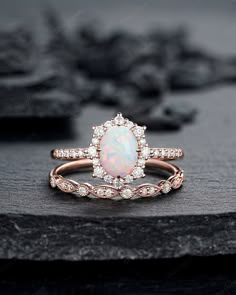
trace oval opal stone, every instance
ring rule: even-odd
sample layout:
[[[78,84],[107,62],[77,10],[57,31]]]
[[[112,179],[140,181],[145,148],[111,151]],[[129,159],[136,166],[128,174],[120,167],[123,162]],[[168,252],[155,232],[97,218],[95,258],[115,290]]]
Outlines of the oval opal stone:
[[[100,145],[100,160],[101,164],[106,172],[110,175],[114,177],[124,177],[129,174],[130,174],[134,167],[136,163],[138,155],[137,152],[138,144],[136,139],[134,135],[131,130],[127,127],[123,126],[114,126],[109,128],[104,135],[101,140]]]

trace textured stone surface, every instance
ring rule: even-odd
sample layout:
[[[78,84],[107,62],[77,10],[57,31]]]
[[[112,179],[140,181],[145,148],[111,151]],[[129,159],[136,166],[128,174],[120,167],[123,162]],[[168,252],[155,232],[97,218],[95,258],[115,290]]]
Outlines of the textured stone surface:
[[[48,170],[56,164],[48,159],[48,151],[56,146],[74,146],[74,144],[88,144],[91,134],[81,132],[83,126],[98,124],[102,118],[109,119],[111,114],[104,111],[99,113],[100,118],[87,116],[68,122],[63,120],[39,121],[1,121],[0,136],[0,149],[2,153],[0,164],[1,258],[13,257],[17,259],[0,260],[0,295],[89,294],[112,294],[116,295],[147,294],[235,295],[236,291],[235,276],[235,255],[225,256],[225,253],[235,253],[235,232],[231,231],[235,225],[235,135],[235,88],[230,91],[218,87],[216,91],[186,96],[186,100],[197,106],[200,111],[195,125],[187,127],[178,133],[158,133],[158,144],[173,145],[184,147],[186,154],[185,160],[181,162],[188,176],[184,187],[178,194],[170,195],[164,198],[133,203],[126,202],[122,204],[76,200],[66,195],[50,190],[45,183]],[[57,1],[58,10],[61,4],[68,15],[74,15],[75,7],[80,6],[79,19],[83,13],[83,9],[101,14],[110,27],[112,22],[139,29],[145,26],[146,22],[166,21],[189,23],[194,30],[194,36],[213,50],[235,54],[235,14],[231,1],[198,1],[196,5],[188,0],[175,2],[171,1],[148,1],[148,5],[141,1],[135,1],[136,8],[132,10],[134,1],[117,2],[107,5],[109,1],[99,0],[99,9],[89,1],[70,0],[72,1]],[[132,241],[133,236],[140,236],[141,244],[143,239],[151,244],[154,240],[149,235],[149,227],[161,232],[158,242],[159,257],[163,257],[164,251],[172,257],[173,251],[180,256],[186,256],[179,259],[175,258],[131,261],[138,251],[140,259],[146,252],[141,248],[129,247],[128,241]],[[112,251],[121,259],[125,251],[129,260],[122,261],[90,262],[41,262],[17,261],[19,257],[34,257],[39,260],[44,260],[48,250],[52,252],[54,244],[58,257],[72,257],[74,261],[87,256],[99,259],[101,253],[111,255]],[[0,10],[1,21],[7,17],[22,16],[23,20],[39,14],[39,1],[30,1],[22,0],[16,5],[12,5],[12,1],[5,0]],[[226,72],[230,80],[235,81],[235,67],[230,60]],[[115,89],[105,87],[104,94],[105,100],[114,102],[110,95]],[[86,83],[80,93],[85,97],[90,97],[91,92]],[[137,216],[144,221],[135,231],[131,231]],[[98,244],[98,235],[105,233],[108,246],[103,247],[103,240]],[[91,236],[89,215],[93,220],[92,224],[99,234],[94,232],[95,239]],[[208,255],[213,253],[221,255],[215,257],[193,258],[192,255]],[[127,240],[121,252],[120,243],[116,241],[115,234],[119,235],[121,241]],[[122,217],[124,223],[119,219],[120,225],[113,221],[110,215]],[[105,214],[110,219],[109,228],[101,220]],[[90,176],[78,173],[75,178],[86,180]],[[128,96],[133,99],[133,94],[129,95],[124,91],[120,96],[126,100]],[[155,135],[148,134],[153,144],[157,144]],[[173,125],[173,121],[166,118],[163,122]],[[162,231],[166,220],[169,220],[163,235]],[[217,213],[221,212],[229,212],[228,217]],[[180,246],[173,250],[173,241]],[[153,258],[151,250],[147,258]],[[214,11],[218,6],[217,18]],[[130,223],[125,222],[128,215]],[[157,6],[161,2],[164,8]],[[82,223],[77,219],[80,215]],[[171,237],[171,245],[167,242]],[[168,2],[171,8],[167,10]],[[161,216],[166,216],[165,222]],[[103,248],[103,252],[96,249]],[[196,9],[191,8],[192,3]],[[175,215],[175,219],[169,216]]]
[[[91,139],[91,127],[112,117],[114,113],[106,109],[95,108],[89,111],[85,109],[80,119],[73,120],[67,125],[60,121],[41,122],[35,126],[34,121],[29,121],[22,127],[22,122],[16,121],[14,126],[1,121],[0,136],[0,149],[1,153],[0,170],[1,258],[19,258],[43,260],[48,258],[48,251],[55,257],[66,260],[80,260],[88,258],[95,260],[113,258],[128,259],[143,258],[189,256],[196,255],[201,256],[235,254],[235,214],[236,210],[235,195],[235,148],[236,144],[235,131],[235,88],[225,88],[221,87],[213,91],[175,94],[169,98],[176,102],[178,96],[190,102],[200,110],[195,124],[175,133],[148,133],[148,139],[151,146],[176,146],[184,149],[186,156],[184,160],[178,163],[185,171],[187,177],[183,188],[179,191],[157,199],[147,199],[134,202],[126,201],[118,203],[105,200],[97,200],[78,199],[49,188],[47,182],[48,171],[58,163],[49,159],[49,151],[56,147],[87,146]],[[235,35],[232,23],[235,19],[231,4],[225,12],[226,18],[219,21],[211,11],[218,5],[207,6],[206,1],[202,1],[201,17],[187,5],[179,9],[179,1],[168,13],[160,9],[153,10],[153,20],[183,20],[191,23],[194,28],[198,42],[204,42],[210,48],[226,54],[235,54]],[[177,270],[158,281],[154,277],[146,286],[146,291],[150,291],[150,283],[158,282],[154,294],[158,293],[162,285],[163,294],[198,294],[204,294],[202,288],[204,282],[207,295],[211,289],[214,295],[220,292],[227,294],[234,285],[235,273],[232,281],[227,274],[222,280],[217,276],[209,282],[209,274],[202,275],[206,268],[201,267],[199,276],[204,280],[197,283],[195,274],[189,281],[189,272],[183,281],[172,279]],[[143,21],[151,21],[149,9],[140,9],[142,19],[139,13],[130,17],[130,9],[120,10],[123,18],[126,10],[126,24],[134,28],[138,27],[143,29]],[[91,172],[74,174],[75,180],[90,181]],[[112,8],[110,18],[113,24],[121,19],[118,10]],[[35,9],[33,0],[27,3],[32,9],[23,9],[23,15]],[[222,267],[220,262],[214,270],[228,271],[228,266]],[[139,288],[140,276],[136,276],[133,283]],[[41,293],[44,293],[44,280],[39,283]],[[102,274],[99,280],[100,284],[94,290],[104,285]],[[157,180],[154,174],[148,178],[151,182]],[[160,266],[160,261],[156,261],[155,274]],[[119,280],[113,280],[111,285],[117,287]],[[223,27],[228,34],[219,34]],[[12,261],[7,260],[7,267],[12,266]],[[181,286],[186,286],[186,291],[180,290]],[[4,10],[0,10],[0,15],[5,16]],[[108,10],[104,9],[103,14],[104,18]],[[89,279],[94,279],[88,270]],[[143,8],[143,3],[139,2],[139,8]],[[116,7],[120,7],[121,3],[117,1]],[[152,268],[144,267],[145,272]],[[220,289],[214,289],[217,283]],[[76,283],[81,276],[77,275]],[[223,4],[219,6],[221,13]],[[26,278],[21,268],[21,274]],[[60,281],[65,281],[66,275]],[[208,259],[207,266],[211,265]],[[49,292],[51,294],[52,283]]]
[[[188,255],[197,256],[213,256],[219,254],[236,254],[235,242],[236,232],[236,213],[230,214],[172,216],[166,217],[164,216],[142,217],[141,214],[137,217],[131,216],[122,217],[64,216],[53,215],[43,216],[34,216],[22,214],[5,216],[0,214],[1,227],[0,232],[1,243],[0,252],[0,259],[23,259],[52,261],[57,260],[75,261],[140,259],[175,258]],[[113,211],[118,204],[115,202],[113,206]],[[80,202],[79,207],[83,206]]]
[[[121,126],[113,126],[107,130],[100,142],[100,148],[101,150],[100,155],[101,163],[106,172],[110,175],[114,177],[124,177],[129,174],[130,174],[134,167],[136,163],[138,154],[137,153],[138,146],[137,141],[134,135],[131,130],[127,127]]]
[[[200,110],[200,120],[179,133],[147,133],[147,139],[150,146],[182,147],[186,155],[184,159],[175,163],[185,170],[186,181],[180,190],[158,198],[133,201],[114,202],[107,200],[78,199],[48,187],[48,171],[61,161],[50,160],[50,150],[57,147],[87,146],[91,139],[93,126],[110,119],[115,114],[108,110],[95,107],[84,110],[79,119],[72,122],[73,132],[68,132],[70,125],[65,129],[54,130],[46,136],[39,135],[31,125],[31,132],[27,132],[27,128],[19,135],[19,130],[11,129],[4,123],[5,129],[0,131],[0,150],[3,155],[0,164],[1,193],[0,204],[1,219],[0,236],[1,243],[0,252],[1,258],[49,259],[78,260],[92,259],[96,260],[107,259],[122,259],[174,257],[189,255],[197,255],[201,256],[235,254],[235,215],[236,209],[235,194],[235,153],[236,139],[233,135],[235,130],[236,118],[233,106],[235,102],[235,88],[227,88],[199,95],[195,101],[196,105]],[[92,177],[92,168],[89,172],[72,174],[70,178],[80,181],[98,183]],[[144,181],[153,183],[160,178],[152,172]],[[184,98],[188,101],[192,99],[189,94]],[[143,179],[136,182],[142,183]]]

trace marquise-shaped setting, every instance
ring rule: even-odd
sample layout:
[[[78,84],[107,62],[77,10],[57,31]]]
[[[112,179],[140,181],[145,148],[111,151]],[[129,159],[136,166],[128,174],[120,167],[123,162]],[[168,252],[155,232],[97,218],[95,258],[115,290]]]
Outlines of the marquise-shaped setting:
[[[58,179],[57,181],[57,185],[59,189],[67,193],[71,193],[76,191],[77,190],[77,186],[72,181],[62,178],[64,179]]]
[[[155,196],[160,192],[161,188],[159,186],[151,184],[147,184],[139,186],[138,190],[137,188],[136,194],[142,197],[146,197]]]
[[[55,188],[57,185],[55,177],[51,176],[50,177],[49,181],[52,188]]]
[[[182,185],[183,181],[183,177],[179,175],[178,175],[174,177],[171,182],[171,185],[173,189],[177,189]]]
[[[98,186],[94,187],[92,191],[91,192],[93,195],[99,198],[112,198],[118,195],[119,193],[114,187],[110,186],[106,186],[100,185],[102,186]]]

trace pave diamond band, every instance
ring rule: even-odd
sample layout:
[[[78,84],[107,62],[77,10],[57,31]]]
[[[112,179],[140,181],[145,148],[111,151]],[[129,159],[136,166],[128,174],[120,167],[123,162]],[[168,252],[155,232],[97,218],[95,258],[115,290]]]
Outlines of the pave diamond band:
[[[161,193],[165,194],[169,192],[174,189],[178,189],[182,184],[184,179],[184,175],[183,171],[176,166],[172,164],[155,159],[148,159],[145,166],[150,167],[162,169],[171,173],[171,175],[168,179],[160,181],[154,184],[148,183],[142,184],[135,187],[128,185],[117,186],[113,185],[98,185],[94,186],[88,183],[78,183],[73,180],[65,178],[62,175],[65,173],[72,172],[73,170],[80,169],[88,167],[92,167],[92,161],[88,159],[79,160],[60,165],[51,171],[50,174],[49,179],[51,187],[56,188],[56,187],[62,191],[68,193],[74,193],[79,196],[86,196],[94,198],[101,198],[118,200],[121,199],[133,199],[149,197],[153,197],[161,194]]]
[[[72,148],[58,149],[54,149],[51,154],[54,159],[63,160],[75,160],[87,158],[91,158],[91,155],[94,154],[94,148],[92,151],[89,146],[89,148]],[[146,156],[145,157],[145,152],[143,154],[145,159],[146,158],[151,158],[163,160],[174,160],[183,158],[184,154],[182,150],[183,149],[171,148],[149,148],[143,151],[147,151],[146,152]]]

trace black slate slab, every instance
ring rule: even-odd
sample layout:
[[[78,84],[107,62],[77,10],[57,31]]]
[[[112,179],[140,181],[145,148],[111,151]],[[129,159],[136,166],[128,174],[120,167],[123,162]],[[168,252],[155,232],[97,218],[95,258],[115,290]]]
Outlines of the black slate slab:
[[[236,120],[235,113],[235,88],[224,88],[192,95],[181,96],[182,101],[189,100],[199,108],[199,117],[196,123],[177,133],[148,133],[147,138],[151,146],[174,146],[183,148],[186,155],[185,159],[177,163],[185,170],[186,181],[182,189],[164,197],[134,201],[115,202],[106,200],[77,199],[48,187],[47,178],[49,170],[60,162],[49,159],[50,150],[56,147],[88,146],[92,132],[92,126],[111,118],[113,114],[112,110],[93,107],[85,109],[78,120],[72,120],[66,129],[53,128],[53,121],[49,125],[52,131],[50,136],[31,131],[26,135],[19,137],[17,132],[5,124],[4,131],[0,131],[1,151],[0,173],[0,217],[1,221],[0,234],[0,258],[7,258],[42,260],[92,260],[176,257],[187,255],[206,256],[220,254],[236,254],[236,220],[235,153],[236,138],[235,133]],[[91,180],[89,172],[72,175],[77,180]],[[156,175],[150,175],[148,180],[155,181]],[[170,97],[169,102],[173,101],[176,97]]]

